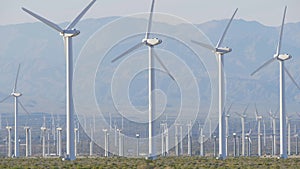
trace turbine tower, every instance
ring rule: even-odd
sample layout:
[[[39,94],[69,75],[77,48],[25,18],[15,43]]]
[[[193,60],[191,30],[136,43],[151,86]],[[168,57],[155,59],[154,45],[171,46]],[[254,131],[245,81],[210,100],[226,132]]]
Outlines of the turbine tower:
[[[74,160],[76,157],[75,158],[74,135],[74,119],[73,114],[74,116],[73,99],[72,90],[73,68],[73,59],[72,42],[72,38],[78,35],[81,31],[74,29],[75,26],[83,16],[88,10],[95,2],[97,0],[92,0],[86,8],[84,8],[82,12],[64,29],[52,22],[32,12],[27,9],[22,7],[22,11],[23,10],[37,19],[59,32],[61,36],[63,36],[65,48],[66,58],[66,152],[67,150],[66,155],[67,155],[66,159],[70,160]]]
[[[258,111],[256,105],[255,106],[255,115],[258,126],[257,131],[258,136],[257,134],[258,140],[258,156],[261,156],[262,151],[261,150],[261,124],[262,116],[260,115],[258,115]]]
[[[224,101],[224,76],[223,65],[224,67],[223,55],[232,51],[232,49],[227,47],[221,47],[223,41],[226,33],[238,9],[236,9],[225,29],[224,33],[223,34],[215,47],[211,46],[210,44],[206,44],[201,42],[198,42],[193,40],[190,42],[192,42],[205,48],[212,50],[218,57],[219,86],[219,155],[218,159],[222,159],[226,158],[226,151],[225,130],[224,121],[225,121],[223,109]]]
[[[244,110],[243,114],[242,114],[235,112],[241,119],[242,131],[242,136],[241,134],[242,140],[242,156],[245,156],[245,124],[246,112],[248,108],[248,104]]]
[[[251,76],[255,74],[257,72],[262,68],[268,65],[273,62],[273,61],[278,60],[279,64],[280,84],[279,91],[279,98],[280,128],[280,158],[284,158],[283,159],[287,158],[287,147],[286,140],[287,142],[286,133],[286,122],[285,101],[285,71],[287,74],[298,88],[300,91],[300,88],[295,81],[284,65],[284,61],[285,61],[292,58],[292,56],[288,54],[281,54],[281,44],[283,31],[285,18],[287,6],[285,6],[280,33],[276,53],[273,58],[272,58],[266,62],[251,74]]]
[[[287,147],[288,155],[291,155],[291,121],[289,116],[286,116],[287,130],[288,128],[287,135],[288,133],[287,144],[288,142]]]
[[[152,0],[152,4],[151,6],[150,13],[148,21],[147,30],[145,34],[145,38],[139,43],[129,49],[111,61],[112,63],[127,55],[128,54],[144,45],[148,47],[149,55],[149,63],[148,68],[149,66],[148,75],[148,97],[149,101],[148,105],[149,117],[148,121],[149,129],[149,140],[149,150],[148,154],[149,158],[153,158],[155,156],[155,152],[154,148],[155,148],[153,139],[154,133],[154,123],[153,121],[155,113],[154,111],[155,109],[155,97],[154,93],[152,93],[155,88],[155,76],[153,67],[154,68],[155,68],[154,63],[154,57],[155,57],[169,76],[174,80],[173,76],[170,73],[166,67],[158,56],[154,50],[154,47],[162,43],[162,40],[155,38],[150,38],[152,23],[153,12],[154,8],[155,0]]]

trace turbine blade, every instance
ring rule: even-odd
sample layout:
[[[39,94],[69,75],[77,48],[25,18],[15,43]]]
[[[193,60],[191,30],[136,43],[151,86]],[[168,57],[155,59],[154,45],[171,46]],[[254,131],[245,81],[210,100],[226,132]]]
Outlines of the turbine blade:
[[[151,31],[152,23],[153,14],[154,8],[155,0],[152,0],[152,5],[151,6],[150,13],[148,21],[147,29],[145,37],[145,39],[148,39]]]
[[[255,114],[257,118],[258,116],[258,112],[257,107],[255,102]]]
[[[249,135],[249,140],[250,144],[252,144],[251,137]]]
[[[277,57],[274,57],[272,58],[267,61],[253,72],[251,73],[251,77],[252,76],[258,72],[260,70],[270,64],[277,59],[275,58]]]
[[[37,14],[36,14],[33,12],[32,12],[29,10],[23,7],[22,6],[22,10],[26,12],[42,22],[54,29],[58,31],[59,32],[63,32],[63,29],[61,28],[56,24],[42,17]]]
[[[19,73],[20,68],[20,64],[19,64],[16,77],[15,81],[14,86],[13,92],[16,92],[17,88],[17,84]]]
[[[193,43],[199,45],[203,47],[211,50],[215,52],[216,51],[215,47],[214,47],[211,45],[196,41],[192,40],[190,41]]]
[[[249,106],[249,104],[247,104],[247,105],[243,112],[243,115],[245,115],[247,110]]]
[[[29,115],[30,114],[26,109],[21,102],[20,100],[19,102],[18,102],[23,110]]]
[[[219,48],[221,45],[227,32],[230,25],[234,17],[238,10],[238,8],[237,8],[232,16],[225,29],[224,32],[216,46],[216,48]]]
[[[228,110],[227,110],[226,114],[228,114],[231,109],[231,108],[233,104],[232,102],[231,105],[230,105]]]
[[[126,51],[124,52],[120,55],[111,61],[112,63],[116,61],[126,55],[137,49],[141,47],[144,43],[139,43],[134,46],[130,48]]]
[[[243,115],[237,112],[233,112],[236,114],[240,117],[243,117]]]
[[[279,39],[277,47],[276,53],[277,57],[280,53],[281,47],[282,37],[284,25],[286,12],[287,8],[287,7],[286,5],[284,10],[282,22],[280,32]]]
[[[166,72],[175,82],[175,79],[171,74],[170,72],[164,64],[157,54],[153,48],[152,52],[155,57]]]
[[[92,0],[88,5],[88,6],[84,8],[80,14],[68,25],[66,29],[72,29],[79,21],[83,16],[89,9],[96,1],[97,0]]]
[[[1,103],[5,101],[12,96],[10,95],[8,95],[8,96],[1,100],[0,103]]]
[[[287,68],[284,67],[285,72],[286,72],[292,81],[296,86],[300,91],[300,87],[290,73],[287,69]]]

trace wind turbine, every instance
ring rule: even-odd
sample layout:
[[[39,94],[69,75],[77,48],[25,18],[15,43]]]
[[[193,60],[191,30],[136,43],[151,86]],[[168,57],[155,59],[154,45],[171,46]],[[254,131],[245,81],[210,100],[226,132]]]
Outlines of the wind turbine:
[[[57,137],[58,143],[58,147],[57,145],[58,151],[58,156],[61,157],[62,157],[62,129],[63,128],[60,127],[56,128],[56,129],[58,133],[58,139]]]
[[[44,115],[44,122],[42,127],[40,128],[42,133],[41,132],[42,136],[42,156],[45,157],[45,136],[47,128],[46,127],[46,119]]]
[[[109,134],[108,129],[103,129],[104,134],[105,138],[105,149],[104,147],[105,153],[105,157],[108,157],[109,155]]]
[[[25,152],[25,156],[27,157],[31,156],[31,128],[27,126],[24,127],[25,131],[26,143],[25,145],[26,147],[25,150],[26,148]]]
[[[208,44],[203,43],[192,40],[191,42],[192,42],[205,48],[212,50],[218,57],[218,61],[219,81],[219,158],[222,159],[226,158],[226,151],[225,132],[224,119],[223,104],[224,98],[224,74],[223,67],[224,63],[223,59],[223,55],[232,51],[232,49],[227,47],[221,47],[223,41],[227,31],[238,9],[239,8],[237,8],[231,18],[225,29],[224,33],[223,34],[219,40],[216,46],[214,47]]]
[[[188,156],[192,156],[192,138],[191,134],[192,130],[191,132],[192,126],[191,121],[187,124],[188,130],[188,136],[187,134],[188,140]]]
[[[151,33],[152,21],[154,6],[155,0],[152,0],[152,4],[151,6],[150,13],[148,21],[147,30],[145,34],[145,38],[139,43],[135,45],[111,61],[112,63],[116,61],[130,53],[135,50],[145,45],[146,47],[147,45],[149,53],[149,57],[148,84],[148,97],[149,101],[148,105],[149,117],[149,132],[149,152],[148,154],[149,158],[153,158],[155,155],[154,148],[155,148],[153,139],[154,133],[154,124],[153,120],[154,118],[155,102],[155,98],[154,93],[151,92],[155,89],[155,75],[153,70],[154,66],[154,57],[155,57],[169,76],[174,80],[173,76],[170,73],[164,64],[158,56],[154,50],[154,47],[162,43],[162,40],[155,38],[150,38]]]
[[[245,124],[246,112],[248,108],[249,105],[248,104],[244,110],[243,114],[242,114],[235,112],[241,119],[242,131],[242,136],[241,134],[242,142],[242,156],[245,156]]]
[[[19,125],[18,118],[18,105],[20,104],[21,107],[27,114],[28,112],[22,104],[18,99],[22,94],[18,92],[17,91],[17,85],[19,73],[20,67],[20,63],[17,70],[17,73],[13,89],[12,93],[2,100],[0,102],[1,103],[8,99],[8,98],[13,97],[14,97],[14,111],[15,109],[14,116],[14,124],[15,122],[14,129],[15,130],[14,137],[14,157],[19,157],[19,134],[18,129]]]
[[[294,136],[296,141],[295,151],[295,155],[298,155],[298,135],[297,130],[297,126],[295,123],[295,127],[294,134],[295,132]]]
[[[287,6],[285,6],[280,33],[276,53],[273,58],[272,58],[266,62],[251,74],[251,76],[253,75],[261,69],[276,60],[278,60],[279,64],[279,66],[280,72],[279,70],[280,78],[280,84],[279,91],[280,89],[279,96],[279,103],[280,123],[280,158],[287,158],[287,148],[286,139],[287,141],[286,134],[286,122],[285,101],[285,71],[287,74],[293,82],[297,87],[300,91],[300,88],[289,72],[285,67],[284,65],[284,61],[285,61],[292,58],[292,56],[288,54],[281,54],[281,44],[283,31],[285,18]]]
[[[262,116],[260,115],[258,115],[258,111],[256,105],[255,106],[255,115],[258,126],[257,128],[258,144],[258,156],[261,156],[262,151],[261,150],[261,124]]]
[[[272,131],[273,129],[272,134],[273,142],[272,140],[273,144],[272,147],[273,151],[273,155],[276,155],[277,151],[276,150],[276,117],[277,119],[276,115],[274,115],[270,110],[269,114],[272,120]]]
[[[37,19],[59,32],[61,36],[63,36],[65,48],[66,58],[66,152],[67,150],[66,155],[67,155],[66,159],[70,160],[74,160],[76,157],[75,158],[74,139],[74,122],[73,124],[74,119],[73,115],[74,115],[72,88],[73,70],[73,63],[72,38],[78,35],[81,31],[74,29],[75,26],[83,16],[95,2],[97,0],[92,0],[88,5],[65,29],[62,29],[61,27],[54,23],[42,17],[35,13],[34,13],[27,9],[22,7],[22,11],[23,10]]]
[[[226,140],[225,138],[226,144],[225,143],[226,147],[226,149],[225,147],[226,151],[226,156],[228,156],[228,146],[229,132],[229,126],[228,122],[229,124],[229,119],[230,115],[229,112],[232,106],[232,103],[229,108],[226,112],[224,111],[225,115],[225,126],[226,130],[225,134],[226,136]],[[225,108],[223,109],[225,110]]]
[[[203,156],[201,157],[205,156],[204,149],[204,139],[205,135],[203,135],[203,128],[200,128],[200,156]]]
[[[248,143],[248,155],[250,158],[251,154],[251,143],[252,145],[251,136],[252,131],[251,128],[247,134],[246,132],[246,137],[245,138],[247,139]]]
[[[12,127],[7,125],[6,128],[8,132],[8,141],[7,139],[8,147],[8,157],[11,157],[11,133]]]

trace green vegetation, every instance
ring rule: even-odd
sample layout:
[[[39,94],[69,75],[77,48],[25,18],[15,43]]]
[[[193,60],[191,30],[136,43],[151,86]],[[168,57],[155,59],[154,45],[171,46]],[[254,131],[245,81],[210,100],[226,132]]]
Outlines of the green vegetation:
[[[199,158],[201,157],[173,157],[159,158],[155,160],[147,160],[143,158],[126,158],[113,157],[109,158],[78,158],[74,161],[63,161],[58,158],[24,158],[14,159],[4,158],[0,159],[0,169],[8,168],[19,169],[17,168],[34,169],[38,169],[42,168],[53,169],[68,168],[77,169],[111,169],[115,168],[126,169],[162,169],[173,169],[213,168],[243,168],[255,169],[262,168],[285,168],[283,169],[292,168],[299,168],[300,162],[300,158],[290,158],[285,160],[281,159],[271,158],[229,158],[225,160],[217,160],[213,158],[209,157]]]

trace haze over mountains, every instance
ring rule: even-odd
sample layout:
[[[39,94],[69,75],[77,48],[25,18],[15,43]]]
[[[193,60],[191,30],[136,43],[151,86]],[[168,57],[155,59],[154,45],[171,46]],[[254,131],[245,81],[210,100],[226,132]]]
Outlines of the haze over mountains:
[[[0,26],[0,36],[2,39],[0,42],[0,78],[0,99],[6,97],[12,90],[18,64],[21,63],[20,77],[19,82],[19,91],[24,95],[20,98],[25,107],[31,112],[44,112],[63,113],[65,108],[65,60],[62,37],[54,31],[41,23],[37,22],[12,25]],[[278,39],[279,27],[268,27],[253,21],[247,21],[239,19],[233,22],[223,44],[232,48],[233,51],[225,56],[225,66],[227,90],[226,94],[227,98],[227,104],[233,102],[236,106],[233,111],[240,111],[242,107],[247,104],[256,102],[259,108],[263,111],[268,111],[271,107],[276,112],[278,100],[278,64],[275,62],[264,69],[254,77],[250,77],[250,73],[263,63],[274,55]],[[286,62],[286,66],[300,85],[299,67],[300,61],[300,23],[289,23],[285,25],[282,53],[288,53],[293,56],[292,60]],[[84,20],[79,23],[77,29],[81,30],[81,34],[73,40],[74,57],[76,59],[85,43],[93,33],[101,27],[119,17],[109,17],[111,18],[88,19]],[[211,41],[215,45],[219,37],[222,33],[227,22],[226,20],[208,22],[196,25]],[[290,79],[286,78],[287,88],[286,96],[287,98],[287,112],[298,111],[300,99],[300,92],[292,83]],[[0,104],[1,112],[13,112],[12,99]],[[146,90],[137,96],[142,96],[146,97]],[[67,23],[63,23],[59,25],[67,25]],[[179,34],[186,32],[176,32]],[[143,105],[145,102],[137,104]],[[201,92],[205,92],[205,88]],[[140,99],[135,98],[136,101]]]

